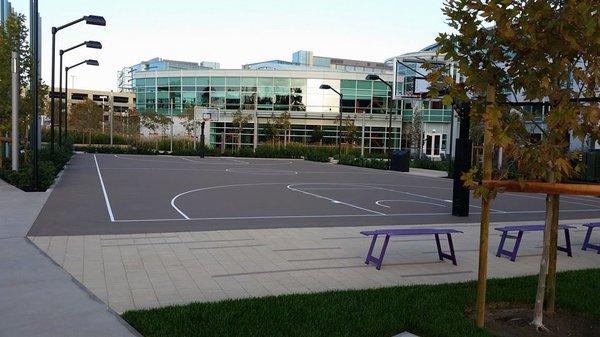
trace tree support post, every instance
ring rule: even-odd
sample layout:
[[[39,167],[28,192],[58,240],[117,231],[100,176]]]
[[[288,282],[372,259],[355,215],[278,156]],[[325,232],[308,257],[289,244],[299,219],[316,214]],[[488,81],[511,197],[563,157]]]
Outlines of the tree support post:
[[[545,309],[547,313],[555,313],[556,289],[556,271],[557,257],[558,231],[560,195],[556,194],[549,195],[550,201],[550,210],[553,215],[550,230],[550,240],[548,264],[548,273],[546,279],[546,298]]]
[[[17,52],[12,51],[12,58],[12,124],[11,128],[12,133],[11,146],[11,169],[14,171],[18,171],[19,167],[19,137],[18,128],[19,126],[18,121],[19,99],[20,94],[19,87],[19,77],[18,56]]]
[[[489,191],[482,196],[482,208],[480,232],[479,259],[477,291],[476,316],[476,325],[481,328],[484,327],[485,319],[486,294],[487,276],[487,267],[488,249],[490,204],[491,198]],[[483,152],[483,180],[490,180],[492,176],[492,160],[493,152],[492,127],[490,120],[495,103],[496,93],[495,86],[489,86],[487,92],[487,105],[484,120],[485,126]]]

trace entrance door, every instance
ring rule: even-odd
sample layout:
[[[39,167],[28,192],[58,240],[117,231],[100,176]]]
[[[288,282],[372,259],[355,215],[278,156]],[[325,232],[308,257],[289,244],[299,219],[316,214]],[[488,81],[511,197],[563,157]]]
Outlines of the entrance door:
[[[441,135],[439,134],[427,134],[425,138],[425,154],[428,156],[436,156],[436,157],[440,155],[441,143]]]

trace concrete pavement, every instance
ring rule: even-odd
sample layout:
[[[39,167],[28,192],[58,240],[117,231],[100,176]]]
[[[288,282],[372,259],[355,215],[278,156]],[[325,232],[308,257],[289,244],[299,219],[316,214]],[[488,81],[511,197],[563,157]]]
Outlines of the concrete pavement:
[[[139,336],[134,330],[95,296],[89,292],[29,241],[25,236],[51,192],[37,193],[27,193],[10,186],[0,179],[0,335],[25,337],[42,336],[46,337],[61,336],[85,337],[106,336]]]
[[[459,266],[439,261],[434,236],[393,237],[390,241],[381,271],[363,263],[371,239],[359,234],[367,227],[295,228],[233,230],[193,232],[73,236],[44,236],[32,237],[33,242],[97,296],[118,312],[169,305],[284,294],[317,292],[338,289],[360,289],[399,285],[444,283],[474,280],[477,276],[479,224],[473,223],[436,225],[455,228],[464,232],[453,236]],[[495,253],[500,239],[498,231],[490,230],[489,276],[498,278],[537,274],[541,256],[542,233],[525,233],[517,259],[514,263],[505,258],[496,258]],[[600,256],[594,251],[580,251],[585,229],[579,226],[571,231],[574,257],[570,258],[564,253],[558,252],[558,270],[596,268],[600,263]],[[515,240],[509,239],[505,249],[511,249]],[[581,224],[584,220],[566,222],[570,224]],[[374,251],[378,254],[383,238]],[[561,232],[558,243],[565,242]],[[447,242],[443,239],[442,246],[447,250]]]

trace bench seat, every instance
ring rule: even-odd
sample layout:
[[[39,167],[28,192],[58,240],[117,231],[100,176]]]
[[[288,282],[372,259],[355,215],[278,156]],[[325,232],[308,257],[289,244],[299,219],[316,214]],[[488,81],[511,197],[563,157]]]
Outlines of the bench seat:
[[[439,260],[447,259],[451,260],[455,266],[457,265],[455,253],[452,240],[452,234],[463,232],[454,229],[444,228],[401,228],[399,229],[381,229],[369,231],[361,231],[360,233],[366,236],[373,236],[373,237],[365,262],[367,265],[371,262],[376,263],[376,269],[380,270],[389,241],[391,236],[406,236],[429,235],[434,235],[435,237]],[[377,239],[381,235],[385,235],[385,239],[378,259],[372,255]],[[439,236],[444,234],[447,236],[450,254],[446,254],[442,250]]]
[[[510,226],[498,227],[494,229],[502,232],[501,241],[500,241],[496,256],[500,257],[503,255],[509,257],[511,261],[515,262],[524,232],[544,231],[545,225],[514,225]],[[574,226],[566,225],[559,225],[559,230],[563,230],[564,232],[566,244],[564,247],[560,246],[556,247],[560,251],[566,252],[569,257],[572,257],[572,253],[571,246],[569,229],[575,228]],[[514,232],[518,232],[513,250],[509,251],[504,249],[504,245],[509,232]]]

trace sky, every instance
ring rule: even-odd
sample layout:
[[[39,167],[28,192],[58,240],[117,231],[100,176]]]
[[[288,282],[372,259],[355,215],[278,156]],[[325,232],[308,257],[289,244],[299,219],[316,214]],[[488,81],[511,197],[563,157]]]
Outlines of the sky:
[[[72,65],[88,58],[99,60],[100,67],[80,66],[70,71],[69,86],[84,89],[117,90],[117,72],[122,68],[156,57],[193,62],[210,61],[219,62],[222,69],[239,69],[244,64],[276,59],[291,61],[292,53],[298,50],[311,50],[315,55],[382,62],[389,57],[418,50],[434,42],[439,33],[450,31],[441,9],[444,0],[422,0],[418,1],[400,0],[221,0],[118,0],[40,0],[39,9],[42,19],[42,78],[45,83],[50,84],[51,62],[51,27],[61,25],[86,15],[102,15],[108,23],[105,27],[87,25],[80,23],[57,32],[57,51],[89,40],[101,41],[103,50],[81,48],[65,53],[64,65]],[[10,0],[17,12],[29,15],[29,0]]]

